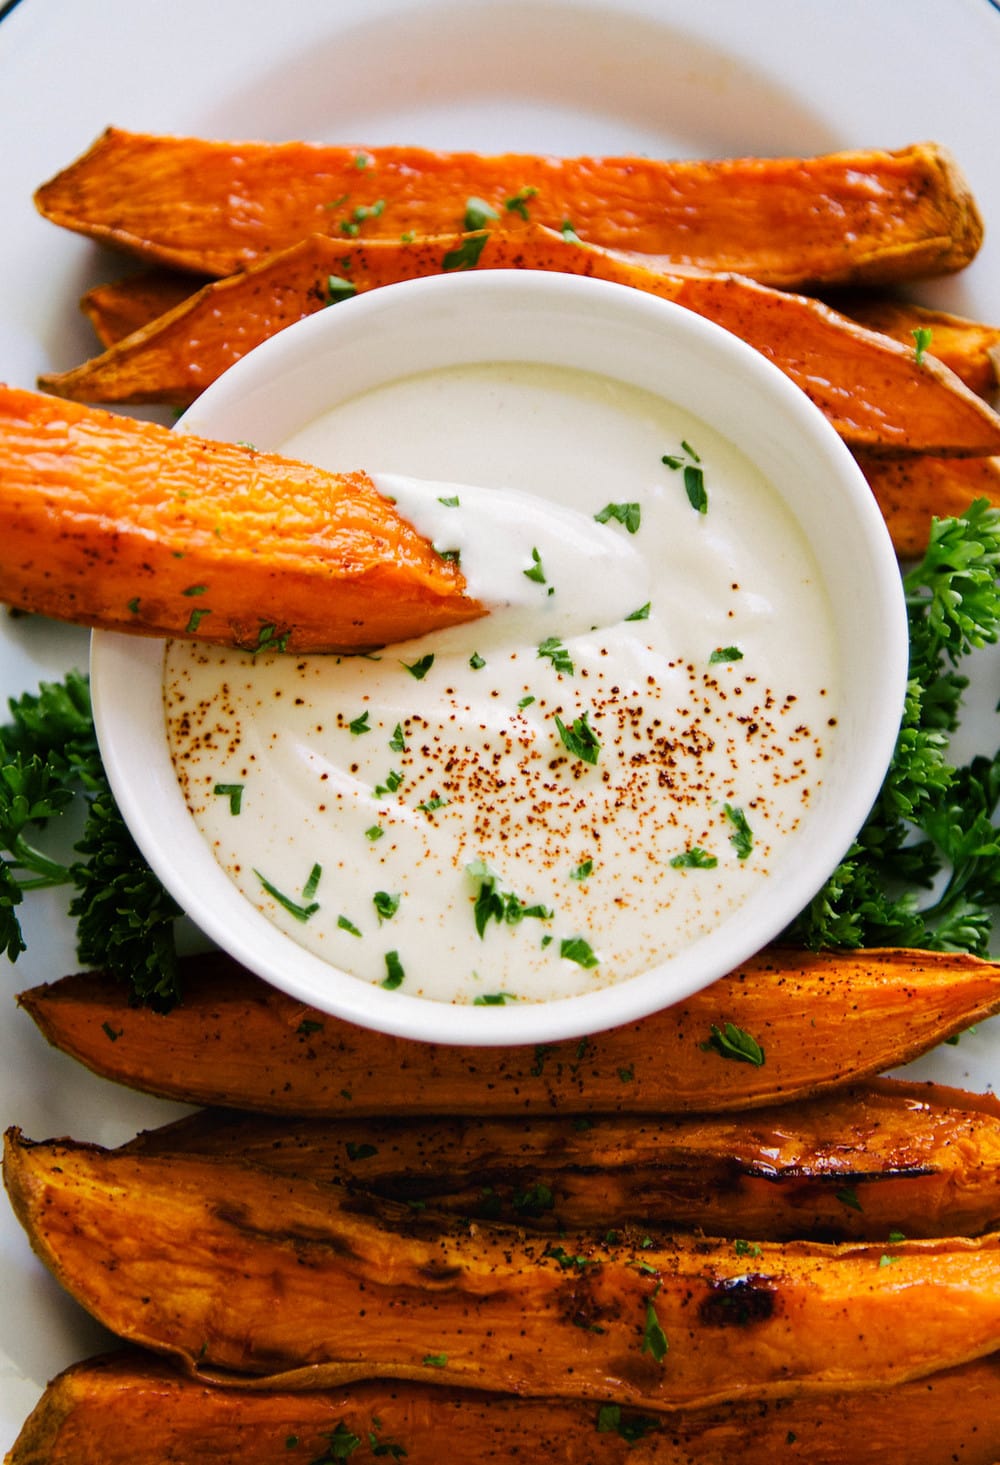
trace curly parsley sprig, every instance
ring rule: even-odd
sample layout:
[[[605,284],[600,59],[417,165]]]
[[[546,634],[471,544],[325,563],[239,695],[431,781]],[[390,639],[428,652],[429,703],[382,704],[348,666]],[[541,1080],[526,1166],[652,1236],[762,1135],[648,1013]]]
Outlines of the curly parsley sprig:
[[[893,945],[988,954],[995,907],[1000,905],[1000,828],[994,823],[1000,790],[1000,755],[975,757],[966,767],[956,767],[949,759],[950,734],[957,728],[967,677],[957,668],[970,654],[1000,638],[1000,511],[977,499],[962,516],[934,521],[925,557],[902,577],[909,621],[910,667],[904,711],[893,759],[876,802],[849,853],[785,935],[814,949]]]

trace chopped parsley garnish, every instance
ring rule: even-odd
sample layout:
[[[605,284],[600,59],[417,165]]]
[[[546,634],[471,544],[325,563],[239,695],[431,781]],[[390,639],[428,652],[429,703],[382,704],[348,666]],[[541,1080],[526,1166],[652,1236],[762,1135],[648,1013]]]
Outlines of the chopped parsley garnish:
[[[519,1213],[539,1214],[554,1207],[555,1198],[551,1187],[542,1181],[538,1181],[521,1191],[515,1191],[512,1197],[512,1207]]]
[[[763,1066],[765,1059],[764,1050],[753,1036],[728,1020],[721,1029],[715,1024],[711,1025],[710,1038],[699,1045],[703,1051],[713,1051],[723,1058],[745,1062],[757,1067]]]
[[[395,793],[399,789],[405,779],[402,774],[396,770],[390,770],[386,776],[385,783],[376,785],[374,791],[376,797],[382,797],[390,793]]]
[[[486,661],[478,652],[474,652],[469,659],[469,665],[471,669],[476,670],[482,669],[486,665]]]
[[[646,602],[645,604],[625,617],[626,622],[645,620],[649,618],[651,607],[651,602]]]
[[[361,938],[362,934],[361,930],[346,916],[340,915],[337,921],[337,927],[356,937]]]
[[[447,1367],[448,1355],[444,1353],[425,1355],[422,1361],[425,1366],[440,1368]]]
[[[497,992],[477,995],[474,999],[473,1005],[480,1006],[500,1006],[504,1005],[509,1001],[516,1001],[516,995],[504,992]]]
[[[210,609],[195,609],[191,612],[185,628],[187,634],[195,634],[198,630],[203,619],[212,613]]]
[[[480,939],[484,939],[487,925],[492,920],[508,925],[516,925],[525,919],[550,920],[554,914],[550,909],[540,904],[529,905],[511,891],[504,891],[500,888],[497,877],[481,859],[466,865],[466,871],[479,885],[473,908],[474,923]]]
[[[139,613],[140,603],[140,597],[136,596],[127,601],[127,609],[134,615]]]
[[[515,194],[505,200],[504,206],[507,211],[517,213],[525,222],[530,218],[527,206],[528,201],[536,196],[538,191],[535,186],[525,186]]]
[[[365,1141],[360,1143],[348,1141],[345,1146],[349,1160],[358,1161],[374,1157],[378,1154],[378,1147]]]
[[[303,1019],[299,1024],[296,1030],[296,1035],[309,1036],[323,1030],[324,1023],[313,1019]]]
[[[546,577],[542,563],[541,557],[537,547],[532,547],[531,552],[532,565],[523,571],[524,576],[535,583],[546,584]]]
[[[401,898],[400,894],[393,894],[383,891],[377,891],[373,897],[373,902],[380,923],[393,917],[399,908]]]
[[[730,841],[740,861],[747,859],[753,851],[754,843],[753,833],[742,809],[727,803],[723,807],[726,817],[733,827],[733,832],[730,836]]]
[[[438,498],[438,502],[444,506],[451,508],[460,506],[460,497],[456,495],[454,496],[446,496]]]
[[[363,713],[351,721],[348,726],[350,733],[356,736],[373,731],[369,723],[370,712],[366,709]]]
[[[560,956],[575,963],[585,969],[590,969],[599,965],[599,958],[585,939],[581,937],[563,938],[560,943]]]
[[[219,784],[214,785],[213,795],[228,797],[230,805],[230,813],[235,816],[240,814],[242,798],[244,788],[244,784]]]
[[[442,270],[446,272],[474,268],[477,264],[489,237],[489,232],[469,233],[456,248],[446,252],[442,259]]]
[[[734,645],[719,647],[713,650],[709,658],[709,664],[728,663],[739,661],[743,659],[743,651]]]
[[[253,869],[255,874],[266,892],[294,918],[303,923],[309,920],[320,908],[318,903],[312,899],[319,879],[313,884],[312,872],[303,890],[302,903],[294,900],[278,889],[259,870]],[[319,866],[314,866],[313,871],[317,870]]]
[[[452,563],[459,564],[461,559],[461,550],[456,548],[443,549],[439,549],[435,546],[436,552],[441,559]]]
[[[182,594],[187,597],[191,597],[203,595],[207,592],[207,586],[203,584],[195,584],[183,589]]]
[[[434,653],[427,653],[412,664],[403,662],[399,663],[417,680],[423,680],[433,665],[435,658]]]
[[[717,867],[719,859],[698,846],[693,846],[670,858],[670,868],[683,868],[712,869]]]
[[[685,490],[691,507],[701,514],[707,513],[708,499],[700,457],[686,441],[682,441],[683,457],[674,455],[663,455],[662,462],[672,470],[682,469]]]
[[[523,710],[527,707],[533,704],[536,700],[534,696],[529,694],[519,700],[517,704],[518,710]]]
[[[554,668],[558,672],[572,675],[575,669],[573,661],[559,637],[552,636],[545,639],[537,648],[537,658],[547,658],[551,660]]]
[[[911,332],[915,343],[915,363],[921,365],[932,341],[933,333],[932,329],[928,327],[917,327]]]
[[[445,797],[434,795],[433,797],[417,805],[418,810],[425,813],[431,813],[441,808],[448,806],[450,801]]]
[[[337,1462],[349,1459],[362,1443],[361,1438],[354,1433],[341,1421],[333,1431],[323,1432],[323,1436],[328,1442],[325,1452],[310,1463],[310,1465],[336,1465]]]
[[[397,723],[388,744],[389,749],[396,752],[406,752],[406,747],[401,723]]]
[[[385,208],[385,199],[380,199],[370,206],[360,205],[354,208],[350,220],[342,221],[340,225],[341,231],[349,237],[356,237],[359,232],[360,225],[370,218],[377,218],[382,214]]]
[[[641,1353],[650,1353],[657,1362],[662,1362],[668,1352],[669,1344],[658,1319],[653,1302],[647,1303]]]
[[[763,1253],[760,1244],[740,1239],[734,1240],[734,1250],[737,1256],[748,1256],[755,1259],[759,1257]]]
[[[636,502],[609,503],[593,516],[596,521],[603,524],[613,520],[622,525],[631,534],[635,534],[639,530],[641,519],[641,505]]]
[[[326,291],[326,306],[331,305],[352,297],[358,293],[356,285],[352,282],[332,274],[327,276]]]
[[[846,1207],[862,1213],[863,1209],[856,1189],[852,1187],[846,1187],[835,1192],[835,1199]]]
[[[593,868],[593,860],[589,858],[583,861],[570,872],[570,879],[579,882],[586,880],[592,874]]]
[[[365,836],[370,842],[374,842],[382,838],[385,832],[379,825],[373,825],[366,829]]]
[[[308,878],[303,888],[302,895],[303,899],[307,901],[311,900],[315,896],[322,874],[322,866],[316,862],[312,867]]]
[[[286,631],[279,636],[277,632],[277,626],[273,623],[261,625],[258,635],[257,643],[251,650],[254,656],[265,650],[272,648],[284,653],[291,631]]]
[[[591,765],[596,765],[598,761],[601,745],[587,720],[588,714],[584,713],[567,728],[557,713],[554,718],[562,743],[570,753]]]
[[[387,974],[380,985],[387,990],[396,990],[404,981],[405,973],[397,952],[394,950],[386,953],[385,962]]]
[[[635,1443],[650,1433],[660,1430],[662,1426],[661,1420],[651,1416],[633,1415],[623,1419],[621,1406],[614,1404],[601,1405],[598,1413],[596,1427],[598,1433],[616,1433],[629,1443]]]
[[[564,218],[560,226],[560,232],[564,241],[576,243],[580,242],[580,237],[572,223],[568,218]]]
[[[465,232],[481,231],[488,225],[489,221],[498,219],[500,216],[498,211],[486,201],[477,197],[471,197],[466,200],[463,225]]]

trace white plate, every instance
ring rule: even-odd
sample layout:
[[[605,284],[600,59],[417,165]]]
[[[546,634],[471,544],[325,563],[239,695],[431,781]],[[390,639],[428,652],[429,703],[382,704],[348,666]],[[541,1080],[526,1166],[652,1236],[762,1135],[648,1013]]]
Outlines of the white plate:
[[[30,200],[35,187],[82,151],[105,126],[228,137],[291,138],[563,153],[640,151],[677,156],[813,152],[847,146],[898,146],[931,137],[953,148],[988,219],[986,247],[969,271],[921,291],[927,302],[1000,323],[1000,173],[995,150],[996,77],[1000,68],[1000,12],[987,0],[907,0],[906,7],[849,0],[618,0],[297,0],[276,10],[270,0],[86,0],[23,0],[0,24],[0,379],[29,388],[42,370],[65,369],[93,351],[93,340],[73,307],[83,289],[116,271],[109,255],[39,219]],[[74,969],[73,937],[63,898],[35,899],[25,924],[30,950],[4,977],[6,1012],[0,1027],[0,1115],[35,1138],[61,1134],[113,1143],[178,1111],[103,1083],[45,1046],[28,1019],[14,1012],[11,993]],[[0,1446],[9,1446],[48,1376],[102,1344],[101,1334],[35,1263],[11,1214],[0,1205],[0,1262],[5,1288],[0,1320]],[[86,637],[32,620],[0,624],[0,689],[13,696],[86,661]],[[1000,1072],[1000,1022],[924,1059],[914,1071],[950,1083],[985,1089]],[[985,751],[995,747],[996,655],[980,658],[965,740]]]

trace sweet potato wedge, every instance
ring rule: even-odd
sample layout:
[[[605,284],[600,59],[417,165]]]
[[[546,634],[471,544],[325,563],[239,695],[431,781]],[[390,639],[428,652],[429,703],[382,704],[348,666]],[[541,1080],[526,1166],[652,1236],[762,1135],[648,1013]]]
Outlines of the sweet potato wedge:
[[[1000,1347],[1000,1235],[880,1244],[763,1243],[751,1258],[730,1242],[657,1235],[596,1243],[568,1232],[558,1246],[511,1228],[452,1221],[231,1161],[194,1155],[138,1156],[60,1140],[33,1144],[10,1130],[4,1149],[4,1179],[13,1207],[38,1255],[70,1294],[119,1337],[170,1355],[207,1378],[235,1384],[246,1375],[280,1386],[326,1387],[364,1378],[409,1378],[526,1396],[606,1400],[659,1412],[738,1399],[886,1387],[986,1356]]]
[[[465,594],[462,574],[396,513],[364,473],[336,475],[243,445],[219,443],[17,389],[0,387],[0,599],[16,608],[119,631],[184,637],[257,649],[270,642],[293,651],[359,650],[472,618],[485,609]]]
[[[994,1465],[1000,1457],[999,1358],[995,1356],[888,1389],[761,1401],[655,1416],[608,1405],[530,1399],[409,1383],[360,1383],[333,1390],[236,1392],[207,1385],[138,1350],[124,1350],[72,1366],[51,1382],[6,1459],[6,1465],[160,1465],[169,1460],[191,1465],[288,1465],[288,1461],[332,1460],[335,1446],[364,1462],[380,1443],[388,1459],[394,1445],[409,1465],[439,1465],[445,1452],[450,1465],[492,1465],[549,1460],[564,1465],[690,1465],[773,1465],[775,1459],[797,1465],[944,1465]]]
[[[102,346],[106,348],[152,322],[185,301],[210,281],[183,272],[166,269],[149,269],[117,280],[92,287],[79,300],[80,309],[90,322]]]
[[[69,371],[39,378],[45,390],[76,400],[134,403],[157,401],[186,406],[225,369],[268,336],[330,304],[337,282],[352,293],[407,279],[440,273],[472,243],[477,247],[468,258],[482,268],[522,268],[588,275],[640,289],[686,307],[731,331],[770,358],[817,404],[850,446],[881,454],[1000,454],[1000,416],[931,356],[918,363],[912,348],[858,325],[818,301],[766,287],[744,277],[718,274],[575,242],[537,224],[518,232],[365,242],[350,247],[318,234],[249,270],[212,284],[91,361]]]
[[[167,1014],[130,1006],[126,988],[93,971],[34,988],[18,998],[49,1041],[107,1078],[184,1102],[306,1116],[521,1115],[558,1109],[563,1114],[720,1112],[800,1099],[907,1062],[944,1039],[1000,1010],[1000,966],[965,955],[888,949],[826,954],[771,948],[711,987],[645,1020],[582,1040],[525,1048],[467,1048],[418,1043],[360,1029],[308,1007],[265,985],[219,953],[182,960],[183,1003]],[[712,1044],[713,1026],[723,1033],[727,1022],[752,1033],[765,1050],[762,1066],[725,1059]]]
[[[949,1089],[884,1080],[793,1105],[774,1106],[735,1116],[596,1116],[581,1123],[558,1115],[511,1119],[295,1120],[207,1110],[141,1135],[122,1148],[132,1154],[204,1154],[243,1160],[280,1174],[347,1186],[400,1202],[552,1232],[648,1225],[696,1230],[720,1237],[765,1239],[882,1240],[895,1230],[911,1237],[971,1235],[1000,1227],[1000,1101]]]
[[[637,157],[563,159],[517,155],[490,157],[406,147],[362,148],[301,143],[233,142],[136,134],[110,128],[80,158],[36,191],[36,206],[51,221],[156,262],[223,276],[319,231],[340,239],[443,233],[460,225],[468,197],[478,197],[509,218],[519,214],[559,230],[568,219],[580,237],[608,246],[670,256],[680,262],[747,274],[772,284],[881,282],[956,270],[971,261],[982,238],[982,223],[967,184],[949,153],[931,142],[896,150],[856,150],[814,158],[665,161]]]
[[[959,516],[977,499],[987,499],[993,506],[1000,506],[1000,457],[962,458],[944,458],[926,455],[894,460],[858,453],[857,460],[876,498],[889,530],[896,553],[902,558],[917,558],[926,551],[932,519]]]
[[[890,336],[908,347],[914,347],[916,331],[930,333],[926,350],[948,367],[979,395],[991,400],[1000,385],[1000,327],[995,327],[946,312],[887,297],[852,295],[845,299],[832,301],[837,310],[871,330]]]

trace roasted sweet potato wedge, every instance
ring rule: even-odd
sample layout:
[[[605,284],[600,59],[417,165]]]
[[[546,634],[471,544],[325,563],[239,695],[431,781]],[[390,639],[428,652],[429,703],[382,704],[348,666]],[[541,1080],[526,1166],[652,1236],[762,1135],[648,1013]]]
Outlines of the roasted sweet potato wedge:
[[[0,387],[0,599],[13,607],[98,627],[258,649],[269,643],[294,651],[360,650],[473,618],[485,609],[464,593],[464,578],[379,495],[365,473],[336,475],[244,445],[219,443],[22,390]]]
[[[92,287],[80,299],[80,309],[90,322],[102,346],[106,348],[150,323],[187,300],[210,279],[167,269],[149,269],[117,280]]]
[[[837,310],[872,330],[890,336],[908,347],[914,347],[917,332],[927,333],[926,350],[947,366],[979,395],[991,400],[1000,385],[1000,328],[942,311],[891,298],[857,294],[832,302]]]
[[[1000,1236],[875,1244],[763,1243],[750,1257],[731,1242],[653,1235],[595,1242],[567,1232],[557,1245],[512,1228],[453,1221],[232,1161],[196,1155],[141,1156],[59,1141],[32,1144],[12,1130],[5,1141],[4,1179],[13,1207],[38,1255],[72,1296],[119,1336],[173,1356],[207,1377],[233,1383],[242,1375],[300,1387],[325,1387],[363,1378],[410,1378],[527,1396],[604,1400],[659,1411],[740,1399],[888,1387],[988,1355],[1000,1347]]]
[[[318,1012],[265,985],[219,953],[182,961],[183,1003],[166,1015],[130,1005],[127,989],[98,972],[85,973],[23,992],[18,999],[51,1042],[105,1077],[184,1102],[308,1116],[529,1114],[557,1107],[563,1114],[723,1112],[814,1095],[905,1062],[1000,1009],[1000,966],[962,954],[888,949],[826,954],[770,948],[704,991],[642,1021],[585,1039],[527,1048],[467,1048],[424,1044],[374,1033]],[[712,1037],[729,1023],[750,1032],[765,1050],[761,1066],[722,1057]]]
[[[962,515],[975,499],[985,499],[995,506],[1000,506],[1000,457],[962,458],[943,458],[927,455],[892,461],[859,452],[857,460],[875,496],[890,532],[896,553],[902,558],[917,558],[927,550],[932,519]]]
[[[45,390],[77,400],[131,403],[158,401],[186,406],[227,367],[270,335],[328,305],[341,289],[354,293],[402,280],[442,273],[455,258],[468,258],[468,267],[548,270],[587,275],[631,286],[681,305],[726,328],[769,357],[818,405],[848,444],[874,454],[1000,454],[1000,417],[954,375],[929,356],[918,362],[913,348],[868,330],[817,301],[773,289],[736,275],[721,275],[575,242],[539,225],[528,225],[521,232],[366,242],[351,247],[317,235],[245,272],[211,284],[90,362],[69,371],[40,378]]]
[[[222,276],[319,231],[348,243],[359,235],[397,238],[403,233],[438,234],[460,226],[468,197],[477,197],[511,220],[520,215],[559,230],[567,219],[580,237],[615,248],[640,250],[711,269],[739,271],[772,284],[880,282],[955,270],[970,262],[982,238],[982,223],[967,184],[950,154],[931,142],[892,151],[856,150],[814,158],[665,161],[637,157],[561,159],[510,154],[494,157],[402,147],[366,148],[287,143],[217,141],[136,134],[111,128],[80,158],[37,191],[37,208],[54,222],[160,263]]]
[[[609,1404],[530,1399],[402,1382],[356,1384],[333,1390],[237,1392],[209,1386],[140,1351],[123,1351],[74,1365],[51,1382],[7,1458],[7,1465],[223,1465],[288,1465],[288,1461],[349,1458],[365,1461],[380,1447],[385,1458],[405,1459],[408,1465],[439,1465],[444,1451],[451,1465],[493,1465],[550,1460],[561,1465],[687,1465],[772,1465],[776,1459],[795,1465],[919,1465],[992,1465],[1000,1458],[1000,1411],[996,1409],[1000,1361],[996,1356],[888,1389],[780,1399],[655,1416]]]
[[[561,1116],[509,1119],[290,1120],[212,1110],[142,1134],[123,1148],[132,1154],[205,1154],[244,1160],[279,1173],[365,1190],[387,1199],[554,1232],[653,1225],[705,1231],[708,1235],[775,1240],[802,1238],[884,1240],[894,1231],[913,1237],[969,1235],[1000,1227],[1000,1101],[949,1089],[884,1080],[793,1105],[772,1106],[738,1116],[595,1116],[582,1122]]]

